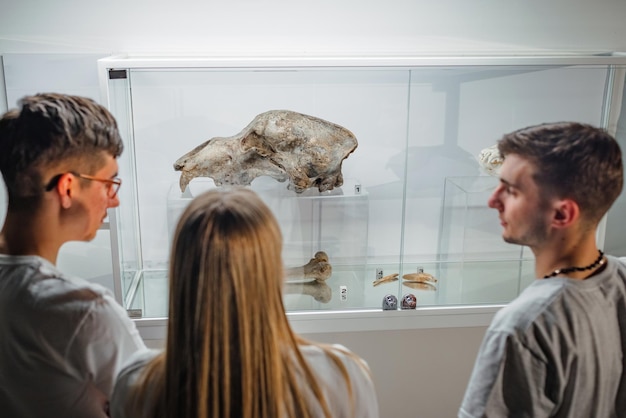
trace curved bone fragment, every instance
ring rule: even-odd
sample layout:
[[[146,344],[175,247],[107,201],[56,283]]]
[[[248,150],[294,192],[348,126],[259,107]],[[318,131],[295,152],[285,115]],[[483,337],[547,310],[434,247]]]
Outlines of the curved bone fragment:
[[[265,175],[272,177],[279,181],[289,180],[288,189],[301,193],[308,188],[317,187],[320,192],[330,190],[343,184],[341,168],[343,160],[356,149],[358,143],[353,133],[343,127],[319,118],[287,110],[271,110],[257,115],[239,134],[229,137],[218,137],[210,139],[179,158],[174,165],[175,171],[181,171],[180,185],[182,193],[194,177],[212,177],[216,185],[248,185],[257,177]]]
[[[394,274],[387,275],[381,278],[376,280],[373,282],[373,286],[378,286],[378,285],[383,283],[397,281],[398,279],[399,274],[398,273],[394,273]]]
[[[422,272],[418,273],[413,273],[405,274],[402,276],[405,281],[415,282],[422,283],[437,283],[437,279],[432,275],[428,273]]]
[[[486,173],[492,176],[498,176],[500,168],[503,163],[504,159],[501,155],[498,149],[497,144],[495,144],[480,151],[478,158],[479,165]]]
[[[298,283],[285,283],[282,291],[286,294],[301,294],[311,296],[318,302],[326,303],[330,301],[332,297],[332,288],[322,281],[312,280],[313,281]]]
[[[302,278],[313,279],[317,281],[325,281],[332,275],[332,267],[328,260],[328,255],[322,251],[318,251],[308,263],[302,266],[289,268],[285,270],[285,276],[289,278]]]
[[[405,286],[413,289],[429,291],[436,291],[437,287],[429,283],[421,282],[407,281],[403,281],[403,286]]]

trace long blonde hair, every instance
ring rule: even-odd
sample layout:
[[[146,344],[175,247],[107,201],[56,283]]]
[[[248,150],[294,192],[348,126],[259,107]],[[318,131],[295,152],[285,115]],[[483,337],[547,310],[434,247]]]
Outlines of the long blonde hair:
[[[281,292],[283,282],[282,239],[279,225],[269,209],[253,191],[244,187],[214,189],[195,198],[183,213],[177,227],[171,253],[169,274],[170,292],[168,331],[166,350],[148,365],[136,389],[134,398],[135,416],[208,418],[213,417],[241,417],[245,418],[290,417],[313,418],[315,408],[320,408],[328,418],[331,414],[321,387],[297,346],[306,342],[292,332],[284,310]],[[352,393],[347,371],[340,359],[327,346],[319,345],[329,356],[339,369]],[[319,405],[310,405],[312,399],[317,399]]]

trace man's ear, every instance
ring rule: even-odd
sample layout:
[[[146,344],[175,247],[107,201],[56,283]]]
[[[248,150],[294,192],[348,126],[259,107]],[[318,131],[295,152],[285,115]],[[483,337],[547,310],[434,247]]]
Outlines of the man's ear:
[[[552,221],[553,226],[557,228],[563,228],[571,226],[575,222],[579,219],[580,215],[580,210],[578,204],[574,200],[570,199],[562,199],[555,201],[553,207],[554,209]]]
[[[77,187],[77,179],[70,173],[64,173],[59,179],[55,188],[55,190],[58,194],[61,204],[64,209],[69,209],[72,204],[72,199],[75,193],[75,187]]]

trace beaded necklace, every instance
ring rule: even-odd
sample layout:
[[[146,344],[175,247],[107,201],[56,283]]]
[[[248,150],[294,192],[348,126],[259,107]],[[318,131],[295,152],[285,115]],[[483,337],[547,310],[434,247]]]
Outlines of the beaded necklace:
[[[605,260],[604,259],[604,253],[600,250],[598,250],[599,254],[598,258],[591,264],[587,266],[583,267],[577,267],[577,266],[558,269],[555,270],[551,273],[544,276],[543,278],[549,278],[554,277],[561,274],[565,274],[573,272],[590,270],[600,266],[604,264]]]

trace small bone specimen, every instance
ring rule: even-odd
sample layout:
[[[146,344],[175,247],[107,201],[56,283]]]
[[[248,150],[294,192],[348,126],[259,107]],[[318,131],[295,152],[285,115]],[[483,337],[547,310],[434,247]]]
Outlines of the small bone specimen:
[[[332,275],[332,267],[328,260],[328,255],[322,251],[318,251],[308,263],[300,267],[293,267],[285,270],[285,276],[289,278],[302,278],[313,279],[317,281],[325,281]]]
[[[422,272],[418,272],[420,273],[411,273],[403,275],[403,279],[406,281],[412,282],[427,283],[437,283],[437,279],[432,275],[428,273]]]
[[[435,291],[437,290],[436,286],[433,285],[429,283],[419,282],[409,281],[405,281],[404,280],[403,285],[410,288],[418,290],[431,291]]]
[[[318,302],[326,303],[330,301],[332,297],[332,288],[322,281],[313,280],[308,282],[294,283],[285,283],[282,291],[286,294],[301,294],[311,296]]]
[[[189,182],[196,177],[212,177],[216,185],[249,185],[254,178],[265,175],[272,177],[281,182],[289,179],[288,189],[301,193],[308,188],[317,187],[320,192],[331,190],[344,184],[341,169],[343,160],[356,149],[358,143],[352,132],[338,125],[319,118],[287,110],[272,110],[257,115],[239,134],[229,137],[217,137],[210,139],[179,158],[174,165],[175,171],[181,171],[180,188],[183,193]]]
[[[374,281],[372,286],[376,286],[383,283],[397,281],[398,279],[399,274],[398,273],[394,273],[383,277]]]
[[[488,174],[492,176],[498,176],[499,170],[504,160],[499,152],[496,144],[491,146],[480,151],[478,158],[479,164],[484,171]]]

